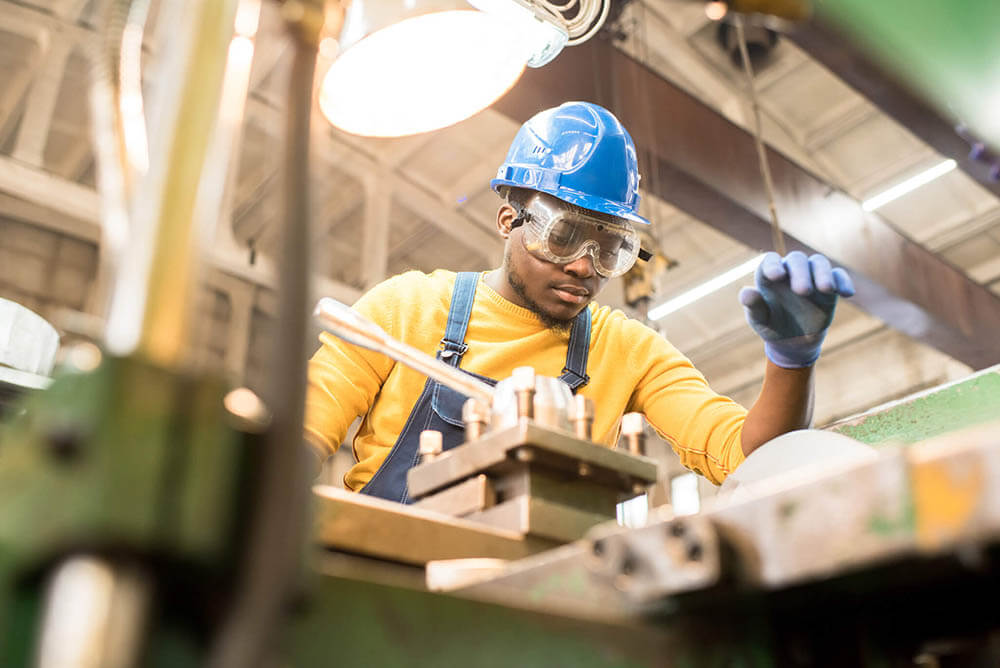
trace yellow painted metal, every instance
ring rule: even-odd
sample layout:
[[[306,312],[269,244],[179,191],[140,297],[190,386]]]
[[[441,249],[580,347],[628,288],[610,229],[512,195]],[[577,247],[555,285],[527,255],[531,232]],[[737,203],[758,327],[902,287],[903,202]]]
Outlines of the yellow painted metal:
[[[186,348],[193,296],[198,231],[193,223],[195,206],[206,157],[219,111],[219,102],[229,46],[234,34],[234,22],[237,0],[193,1],[185,3],[190,20],[187,24],[193,32],[184,64],[186,75],[177,101],[178,109],[166,131],[173,137],[167,157],[162,198],[156,221],[156,252],[151,265],[142,331],[138,348],[139,353],[159,364],[169,367],[179,363]]]
[[[993,533],[998,502],[997,494],[991,492],[989,482],[1000,470],[1000,425],[994,423],[987,426],[962,431],[915,446],[909,454],[909,465],[912,497],[914,506],[916,543],[920,549],[933,552],[966,539],[983,538],[985,534]]]

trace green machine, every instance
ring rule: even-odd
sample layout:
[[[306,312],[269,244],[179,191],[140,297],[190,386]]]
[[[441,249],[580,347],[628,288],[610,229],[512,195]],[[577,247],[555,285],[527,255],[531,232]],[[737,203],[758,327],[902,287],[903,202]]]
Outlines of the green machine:
[[[186,4],[192,33],[178,53],[161,181],[150,191],[146,224],[155,250],[119,267],[122,285],[112,301],[105,350],[94,364],[66,369],[49,388],[26,398],[0,433],[0,661],[2,666],[619,666],[997,666],[1000,529],[1000,373],[994,369],[834,426],[832,431],[880,446],[875,457],[794,477],[686,517],[656,512],[639,529],[601,522],[559,545],[416,509],[402,509],[309,487],[307,461],[300,434],[306,322],[308,137],[313,71],[319,37],[338,23],[338,11],[317,2],[285,2],[283,9],[296,48],[289,93],[284,266],[280,295],[282,331],[274,351],[274,385],[263,398],[214,377],[185,371],[181,359],[190,287],[200,181],[211,167],[206,148],[217,119],[225,53],[238,3],[226,0]],[[817,3],[817,14],[862,35],[897,34],[878,48],[932,55],[917,35],[914,2],[896,14],[845,0]],[[961,15],[979,49],[951,51],[950,72],[999,48],[986,35],[996,3],[918,3],[939,24]],[[424,582],[427,562],[499,556],[490,573],[431,592]],[[963,118],[996,147],[995,119],[962,82],[933,77],[929,86],[963,105]],[[547,437],[544,425],[524,425],[524,439],[551,440],[570,453],[569,436]],[[143,14],[126,2],[111,8],[126,24]],[[103,143],[112,163],[122,162],[113,144]],[[373,537],[372,526],[392,527],[387,538]],[[146,298],[130,300],[137,279]],[[899,18],[914,30],[889,28]],[[112,198],[108,215],[125,209]]]

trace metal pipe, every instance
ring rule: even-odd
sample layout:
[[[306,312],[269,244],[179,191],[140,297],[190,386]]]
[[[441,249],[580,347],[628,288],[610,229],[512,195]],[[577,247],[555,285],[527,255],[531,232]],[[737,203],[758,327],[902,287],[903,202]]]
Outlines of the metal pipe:
[[[143,646],[143,637],[153,595],[152,581],[139,569],[112,564],[101,558],[89,556],[74,556],[62,562],[52,574],[46,595],[35,664],[39,668],[58,668],[69,666],[76,668],[132,668],[138,665]]]
[[[153,129],[150,155],[155,157],[146,176],[132,194],[135,203],[127,251],[123,254],[112,297],[107,332],[107,345],[114,354],[125,355],[137,353],[167,368],[179,365],[188,350],[190,313],[192,309],[197,238],[193,217],[198,186],[203,174],[207,150],[216,122],[226,62],[225,55],[233,35],[236,0],[201,2],[190,0],[184,3],[185,24],[177,33],[178,48],[169,50],[174,56],[166,64],[162,90],[172,94],[160,96],[161,123]]]
[[[334,299],[327,297],[319,300],[314,311],[314,318],[327,330],[348,342],[383,354],[467,396],[492,404],[493,387],[421,351],[395,339],[377,325],[346,305]]]
[[[309,455],[302,436],[305,391],[309,306],[310,214],[309,161],[315,66],[320,36],[324,26],[324,6],[322,0],[290,0],[281,6],[294,50],[288,93],[283,173],[284,185],[284,221],[280,267],[278,330],[271,359],[272,375],[264,398],[273,411],[271,427],[258,461],[260,474],[255,505],[249,522],[247,555],[242,564],[237,596],[216,642],[209,664],[214,668],[248,668],[265,665],[267,649],[290,602],[307,537]],[[327,27],[339,34],[339,25]]]

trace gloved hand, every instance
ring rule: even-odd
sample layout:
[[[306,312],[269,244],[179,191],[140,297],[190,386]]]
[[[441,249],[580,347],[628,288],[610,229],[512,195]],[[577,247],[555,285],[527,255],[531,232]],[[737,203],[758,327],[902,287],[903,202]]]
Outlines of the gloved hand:
[[[855,292],[852,280],[843,268],[832,268],[830,261],[819,253],[808,257],[800,251],[792,251],[783,259],[775,252],[767,253],[756,270],[756,288],[746,287],[740,291],[739,300],[744,307],[747,320],[751,327],[765,342],[765,354],[775,364],[784,368],[800,368],[812,365],[818,359],[822,343],[833,317],[838,296],[851,297]]]

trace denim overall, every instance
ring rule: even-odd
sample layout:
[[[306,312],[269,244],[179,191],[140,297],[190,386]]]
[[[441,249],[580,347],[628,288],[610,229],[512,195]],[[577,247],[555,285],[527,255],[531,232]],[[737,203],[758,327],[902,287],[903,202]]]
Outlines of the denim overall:
[[[464,425],[461,418],[463,406],[468,397],[429,378],[412,410],[403,429],[389,454],[371,480],[362,488],[361,493],[403,503],[410,503],[406,481],[407,471],[418,463],[420,433],[428,428],[442,432],[443,447],[446,451],[459,445],[464,441]],[[464,342],[480,274],[473,272],[462,272],[457,274],[452,296],[445,334],[437,357],[457,369],[467,348]],[[585,308],[575,319],[572,326],[565,365],[561,378],[574,392],[589,381],[586,370],[590,339],[590,311]],[[492,386],[498,381],[465,371]]]

